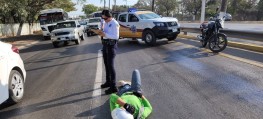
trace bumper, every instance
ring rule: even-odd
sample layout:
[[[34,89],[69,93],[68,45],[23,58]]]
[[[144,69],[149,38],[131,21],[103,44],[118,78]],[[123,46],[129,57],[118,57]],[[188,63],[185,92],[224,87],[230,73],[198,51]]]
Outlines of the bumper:
[[[78,35],[74,34],[69,34],[67,35],[53,36],[51,36],[51,41],[53,42],[57,42],[70,41],[74,41],[78,40]]]
[[[178,27],[158,27],[156,26],[152,29],[157,38],[162,39],[163,38],[172,37],[180,33],[180,28]]]

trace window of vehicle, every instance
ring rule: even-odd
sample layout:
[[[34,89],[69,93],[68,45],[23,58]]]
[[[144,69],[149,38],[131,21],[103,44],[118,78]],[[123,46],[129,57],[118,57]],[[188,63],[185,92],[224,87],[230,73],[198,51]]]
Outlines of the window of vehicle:
[[[87,22],[85,21],[79,21],[79,24],[82,25],[87,25]]]
[[[126,22],[126,18],[127,14],[123,14],[119,16],[119,21],[124,22]]]
[[[128,22],[138,22],[140,20],[133,14],[129,14],[128,18]]]
[[[162,18],[160,16],[154,13],[147,13],[143,14],[139,14],[138,16],[142,19],[149,19]]]
[[[61,22],[63,23],[57,23],[56,28],[56,29],[67,28],[72,28],[76,27],[76,23],[74,22]]]
[[[89,19],[89,23],[100,22],[102,20],[99,18],[97,19]]]

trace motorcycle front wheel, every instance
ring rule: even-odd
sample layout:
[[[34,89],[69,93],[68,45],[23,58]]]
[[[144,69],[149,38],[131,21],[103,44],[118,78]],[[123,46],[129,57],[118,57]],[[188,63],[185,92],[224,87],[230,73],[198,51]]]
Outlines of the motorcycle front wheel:
[[[226,48],[227,44],[228,40],[227,42],[227,37],[223,34],[217,34],[217,38],[215,34],[210,40],[209,43],[209,48],[212,52],[217,53],[222,51]]]

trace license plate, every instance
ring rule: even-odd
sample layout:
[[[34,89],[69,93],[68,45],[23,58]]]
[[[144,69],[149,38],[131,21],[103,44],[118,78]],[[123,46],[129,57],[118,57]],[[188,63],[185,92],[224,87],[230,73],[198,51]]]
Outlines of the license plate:
[[[172,31],[175,32],[178,30],[175,28],[173,28]]]
[[[60,38],[60,40],[67,40],[64,38]]]

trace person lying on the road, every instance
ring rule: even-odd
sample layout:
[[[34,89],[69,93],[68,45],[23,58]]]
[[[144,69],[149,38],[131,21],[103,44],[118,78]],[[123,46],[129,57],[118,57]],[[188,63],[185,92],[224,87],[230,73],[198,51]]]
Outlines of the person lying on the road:
[[[128,83],[124,81],[120,81],[119,84],[121,84],[119,88],[119,92],[116,94],[112,94],[110,97],[110,106],[111,114],[113,119],[144,119],[149,116],[149,115],[152,111],[152,107],[148,100],[142,95],[141,85],[141,81],[140,74],[138,70],[135,70],[134,72],[133,70],[132,81],[131,85]]]

